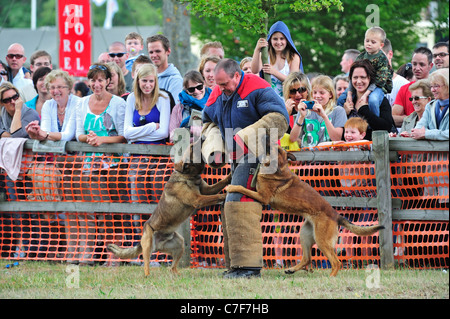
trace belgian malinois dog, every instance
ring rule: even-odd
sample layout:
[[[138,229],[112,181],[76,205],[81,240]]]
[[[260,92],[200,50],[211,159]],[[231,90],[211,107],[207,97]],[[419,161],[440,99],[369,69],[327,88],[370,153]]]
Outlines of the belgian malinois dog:
[[[341,266],[340,262],[335,252],[335,246],[338,235],[338,226],[343,226],[355,234],[362,236],[367,236],[375,233],[385,227],[379,225],[364,227],[356,226],[339,214],[332,207],[317,191],[293,173],[288,167],[288,159],[295,161],[295,156],[278,146],[278,152],[273,152],[278,157],[272,156],[261,165],[270,166],[270,161],[278,160],[277,169],[275,173],[264,174],[262,167],[257,175],[256,186],[256,192],[239,185],[230,185],[226,188],[226,192],[239,192],[266,205],[270,205],[274,209],[286,213],[304,216],[305,220],[300,232],[300,238],[303,254],[301,262],[285,271],[289,275],[301,269],[306,270],[311,261],[311,250],[314,242],[329,260],[332,267],[331,276],[336,276]]]
[[[191,160],[186,160],[186,154],[181,161],[174,164],[174,170],[171,176],[167,182],[159,202],[151,216],[145,223],[143,227],[143,234],[140,242],[136,247],[124,249],[112,244],[108,245],[108,250],[115,254],[118,258],[135,258],[142,253],[144,262],[144,273],[147,277],[151,271],[149,265],[152,251],[159,251],[167,253],[172,256],[173,260],[171,271],[178,274],[177,266],[184,252],[184,239],[176,230],[182,223],[199,209],[203,207],[219,204],[225,200],[226,193],[218,194],[231,180],[231,175],[213,185],[208,185],[201,177],[205,164],[201,158],[197,163],[192,160],[192,144],[191,146]]]

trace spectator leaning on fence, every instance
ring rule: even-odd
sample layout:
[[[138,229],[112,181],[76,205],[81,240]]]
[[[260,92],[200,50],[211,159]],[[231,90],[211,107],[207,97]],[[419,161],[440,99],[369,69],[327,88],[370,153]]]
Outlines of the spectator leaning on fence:
[[[70,141],[75,138],[76,122],[76,108],[81,98],[71,93],[71,89],[73,86],[74,79],[65,71],[61,70],[53,70],[46,76],[45,81],[46,87],[52,98],[44,103],[41,113],[41,125],[38,121],[34,121],[27,125],[26,129],[30,137],[37,140]]]
[[[83,98],[78,105],[76,115],[76,137],[79,142],[84,142],[94,146],[98,146],[107,143],[122,143],[127,142],[123,136],[123,126],[125,107],[126,102],[122,99],[110,93],[106,90],[111,78],[111,73],[110,69],[106,64],[96,63],[91,66],[88,72],[89,83],[92,90],[93,94]]]
[[[421,119],[417,124],[415,128],[411,130],[409,137],[416,139],[445,140],[449,140],[449,68],[443,68],[432,73],[429,77],[432,92],[434,96],[435,100],[430,102],[426,107],[423,115]]]
[[[144,144],[164,144],[169,135],[170,105],[170,101],[167,95],[159,90],[157,69],[154,65],[148,64],[144,64],[138,69],[134,83],[134,92],[128,96],[125,115],[124,134],[125,138],[130,142]]]

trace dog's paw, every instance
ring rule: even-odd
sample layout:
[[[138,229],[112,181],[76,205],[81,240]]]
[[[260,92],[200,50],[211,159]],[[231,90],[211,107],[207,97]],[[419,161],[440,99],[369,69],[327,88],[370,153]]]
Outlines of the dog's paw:
[[[225,189],[226,192],[229,193],[238,192],[238,187],[235,185],[228,185]]]
[[[117,245],[113,244],[108,244],[106,247],[108,251],[113,252],[111,253],[116,253],[119,249],[119,247]]]
[[[296,272],[290,269],[286,269],[285,272],[285,274],[291,275],[295,273]]]

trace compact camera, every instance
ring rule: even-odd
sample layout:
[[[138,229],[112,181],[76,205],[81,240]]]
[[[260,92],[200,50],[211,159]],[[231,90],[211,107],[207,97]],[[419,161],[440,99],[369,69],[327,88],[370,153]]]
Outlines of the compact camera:
[[[304,101],[303,103],[307,104],[306,105],[306,109],[312,109],[315,103],[314,101]]]

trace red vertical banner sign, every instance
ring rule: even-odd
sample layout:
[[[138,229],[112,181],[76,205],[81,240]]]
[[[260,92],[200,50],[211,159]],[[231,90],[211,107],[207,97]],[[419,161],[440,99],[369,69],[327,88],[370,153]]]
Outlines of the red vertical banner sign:
[[[90,0],[58,0],[58,18],[59,40],[59,67],[73,76],[81,77],[85,77],[91,64],[91,17]]]

